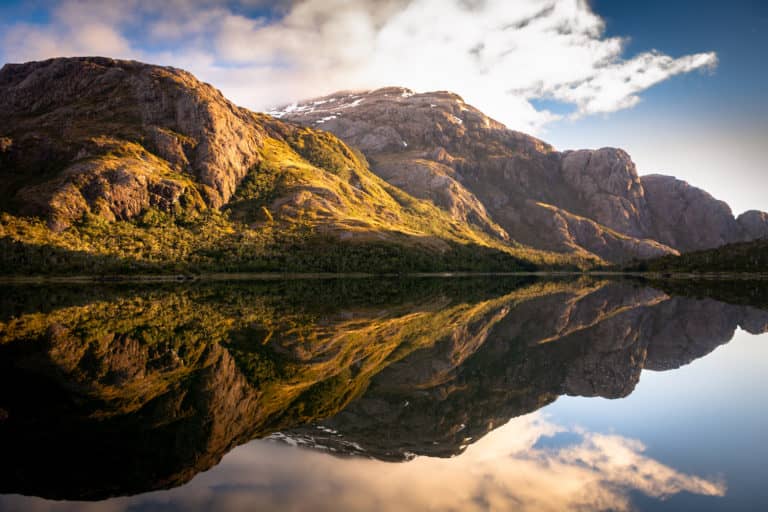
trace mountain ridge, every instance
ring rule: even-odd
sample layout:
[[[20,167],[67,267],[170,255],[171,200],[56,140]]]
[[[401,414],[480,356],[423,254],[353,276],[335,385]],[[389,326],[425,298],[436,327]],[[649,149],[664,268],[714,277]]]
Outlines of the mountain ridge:
[[[122,267],[154,265],[188,267],[202,260],[211,269],[318,271],[398,271],[397,259],[413,261],[402,269],[433,270],[429,262],[447,258],[453,261],[435,269],[487,268],[504,269],[535,268],[537,264],[574,265],[575,259],[531,249],[452,218],[433,204],[410,195],[372,173],[363,155],[330,133],[288,123],[234,105],[211,86],[178,69],[99,57],[84,57],[5,65],[0,72],[0,117],[7,121],[0,130],[0,204],[3,214],[1,237],[10,245],[11,263],[44,260],[36,268],[58,265],[57,260],[77,258],[80,253],[126,259]],[[46,257],[46,247],[69,254]],[[376,255],[393,260],[389,267],[375,260]],[[297,243],[305,256],[296,261]],[[34,222],[44,218],[50,231]]]
[[[534,247],[577,254],[593,254],[610,261],[641,259],[718,246],[768,235],[767,214],[752,211],[735,218],[726,204],[676,178],[657,175],[639,176],[630,156],[621,149],[607,147],[594,150],[557,151],[544,141],[509,129],[463,101],[460,96],[446,92],[418,93],[406,88],[388,87],[380,89],[328,95],[297,103],[270,113],[281,118],[326,129],[363,151],[377,174],[419,197],[431,198],[438,205],[450,202],[440,198],[436,188],[426,189],[411,176],[421,174],[423,183],[444,175],[454,179],[442,191],[453,186],[485,206],[488,216],[514,238]]]
[[[640,177],[628,153],[616,148],[560,152],[542,140],[506,128],[450,92],[420,93],[396,87],[321,97],[266,114],[252,112],[229,101],[217,89],[176,68],[98,57],[77,57],[2,66],[0,76],[0,180],[0,241],[6,272],[94,270],[98,272],[191,270],[378,272],[404,271],[573,269],[652,258],[768,236],[768,213],[750,211],[736,218],[726,204],[678,179],[656,175]]]

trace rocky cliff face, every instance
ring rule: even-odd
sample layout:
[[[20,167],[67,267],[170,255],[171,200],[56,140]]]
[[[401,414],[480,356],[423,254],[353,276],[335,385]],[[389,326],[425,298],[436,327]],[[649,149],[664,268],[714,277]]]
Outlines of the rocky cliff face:
[[[187,194],[186,201],[193,203],[202,200],[210,207],[220,207],[228,201],[239,183],[257,161],[266,133],[250,113],[225,100],[217,90],[182,70],[103,58],[71,58],[4,66],[0,73],[0,115],[4,120],[3,134],[8,141],[1,171],[14,173],[18,179],[6,184],[6,193],[13,192],[24,213],[52,215],[60,224],[87,210],[95,210],[111,218],[130,218],[148,206],[168,208]]]
[[[646,192],[647,202],[654,227],[652,231],[656,239],[666,244],[679,248],[683,252],[713,248],[738,241],[744,241],[762,237],[768,227],[765,215],[758,212],[746,214],[739,219],[734,218],[731,209],[725,202],[717,200],[707,193],[671,176],[649,175],[642,178],[642,184]]]
[[[744,213],[738,216],[737,221],[746,234],[747,239],[751,240],[764,239],[768,238],[768,213],[759,211],[751,210]]]
[[[30,218],[41,217],[57,235],[93,219],[128,223],[127,229],[141,238],[158,210],[161,218],[178,224],[196,248],[229,233],[202,252],[224,254],[226,246],[243,247],[231,238],[239,236],[256,247],[233,252],[257,255],[278,253],[292,242],[272,241],[299,232],[305,247],[334,244],[338,253],[354,253],[361,246],[388,245],[389,252],[452,254],[464,250],[475,256],[505,260],[504,269],[535,260],[555,265],[586,264],[558,255],[540,253],[511,239],[490,217],[483,204],[458,181],[452,168],[425,161],[426,170],[414,161],[408,183],[413,196],[371,172],[363,155],[330,133],[285,122],[235,106],[211,86],[178,69],[90,56],[5,65],[0,72],[0,214],[0,239],[23,245],[21,261],[37,258],[26,254],[44,242],[47,252],[74,247],[87,254],[109,252],[124,260],[123,243],[101,236],[111,248],[94,248],[76,228],[71,236],[46,236]],[[215,234],[189,228],[203,210],[230,212]],[[175,247],[160,247],[160,259],[173,252]],[[374,270],[381,263],[370,257],[369,267]],[[206,257],[196,253],[190,261]]]
[[[309,222],[320,232],[345,241],[401,243],[406,239],[444,252],[451,244],[487,246],[526,258],[531,248],[577,255],[580,263],[600,259],[611,261],[654,257],[768,235],[768,215],[751,211],[735,219],[725,204],[682,182],[658,176],[639,177],[630,156],[617,148],[559,152],[541,140],[508,129],[449,92],[419,94],[400,88],[338,94],[287,107],[273,115],[309,126],[302,127],[235,106],[214,88],[177,69],[89,56],[3,66],[0,76],[0,210],[14,215],[43,217],[56,232],[64,230],[88,214],[111,221],[130,221],[155,208],[175,215],[211,209],[232,211],[232,219],[248,224],[237,229],[256,229],[266,220]],[[540,261],[565,261],[549,254],[534,254]],[[363,150],[370,163],[355,148]]]
[[[466,103],[457,95],[445,92],[418,94],[404,88],[385,88],[372,91],[339,93],[286,107],[271,114],[330,131],[364,151],[376,173],[418,197],[427,198],[457,217],[493,232],[495,223],[510,237],[535,247],[564,252],[591,253],[610,261],[659,256],[763,236],[768,228],[765,215],[755,211],[736,220],[726,205],[703,192],[675,179],[652,176],[640,178],[630,156],[618,148],[559,152],[541,140],[508,129]]]

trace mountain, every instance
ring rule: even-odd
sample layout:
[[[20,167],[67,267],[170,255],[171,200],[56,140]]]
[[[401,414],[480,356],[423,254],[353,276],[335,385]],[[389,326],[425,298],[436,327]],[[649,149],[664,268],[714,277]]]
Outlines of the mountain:
[[[662,371],[676,368],[703,356],[730,340],[738,326],[755,333],[768,332],[768,312],[750,306],[759,295],[765,305],[765,289],[733,286],[737,306],[706,298],[678,297],[634,282],[491,277],[459,279],[351,279],[98,285],[0,286],[0,492],[60,499],[92,500],[178,486],[213,466],[234,447],[255,438],[267,437],[347,454],[402,462],[416,454],[446,457],[463,452],[467,445],[515,417],[538,409],[564,394],[616,398],[631,394],[644,368]]]
[[[0,73],[0,209],[3,213],[0,234],[5,271],[127,271],[160,269],[368,271],[491,269],[504,270],[533,269],[538,264],[557,266],[587,263],[527,248],[506,236],[492,221],[472,225],[436,206],[430,201],[414,197],[372,173],[364,156],[329,133],[285,122],[235,106],[216,89],[180,69],[89,56],[4,65]]]
[[[768,238],[758,240],[724,245],[714,249],[690,252],[677,256],[667,256],[628,264],[621,267],[624,271],[645,271],[658,272],[727,273],[731,272],[748,273],[768,273]]]
[[[466,103],[458,95],[448,92],[415,93],[405,88],[391,87],[369,91],[341,92],[295,104],[270,112],[277,117],[330,131],[349,144],[362,150],[377,175],[417,197],[432,201],[456,219],[469,222],[491,234],[502,228],[507,236],[536,248],[582,255],[593,255],[615,262],[710,248],[768,235],[768,214],[752,211],[735,218],[728,206],[705,192],[672,177],[656,175],[640,177],[628,153],[614,148],[560,152],[541,140],[507,128]]]
[[[768,213],[748,212],[735,219],[727,205],[677,179],[656,175],[639,177],[630,156],[616,148],[559,152],[541,140],[510,130],[448,92],[417,94],[402,88],[340,93],[287,107],[268,116],[233,105],[216,89],[179,69],[97,57],[84,57],[5,65],[0,71],[0,217],[0,257],[2,273],[110,273],[216,271],[392,272],[460,270],[505,271],[578,268],[670,255],[768,236]]]

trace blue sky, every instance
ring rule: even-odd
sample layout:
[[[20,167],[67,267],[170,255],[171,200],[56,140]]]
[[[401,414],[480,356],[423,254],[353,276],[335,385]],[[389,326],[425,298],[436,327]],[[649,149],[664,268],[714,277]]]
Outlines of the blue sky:
[[[698,50],[705,47],[718,53],[719,61],[717,72],[705,80],[689,77],[663,84],[647,93],[647,100],[658,108],[675,109],[681,106],[703,110],[716,105],[720,113],[763,117],[768,110],[768,104],[763,97],[768,82],[768,67],[760,65],[768,47],[768,2],[754,0],[725,2],[709,0],[674,2],[651,1],[632,7],[632,3],[600,0],[593,3],[594,9],[607,20],[607,35],[630,35],[626,51],[632,53],[657,48],[672,54],[682,54]]]
[[[674,55],[703,50],[717,52],[718,66],[713,72],[684,74],[659,84],[643,93],[641,103],[635,108],[551,127],[543,137],[562,147],[592,147],[602,145],[620,146],[628,150],[642,173],[658,172],[678,176],[728,202],[736,213],[749,209],[767,209],[768,205],[764,192],[768,183],[768,170],[764,164],[763,148],[768,139],[768,66],[763,65],[768,47],[768,2],[753,0],[723,2],[710,0],[669,2],[660,1],[630,2],[594,0],[591,5],[606,22],[606,34],[627,37],[625,52],[629,54],[656,49]]]
[[[730,203],[736,213],[749,209],[768,209],[762,191],[768,183],[761,154],[768,135],[768,105],[763,92],[768,84],[768,67],[763,65],[768,41],[768,3],[757,0],[716,1],[514,0],[303,0],[298,2],[255,0],[167,0],[161,3],[144,0],[32,0],[0,3],[0,62],[16,62],[57,56],[98,55],[135,59],[188,69],[238,103],[256,110],[341,89],[400,85],[423,91],[440,89],[457,91],[465,100],[513,128],[540,136],[560,149],[611,146],[627,148],[642,174],[654,172],[676,175]]]

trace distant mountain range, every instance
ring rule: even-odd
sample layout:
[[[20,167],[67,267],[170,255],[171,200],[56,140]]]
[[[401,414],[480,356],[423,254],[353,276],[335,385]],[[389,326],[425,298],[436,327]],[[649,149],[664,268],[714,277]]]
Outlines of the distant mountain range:
[[[333,95],[289,106],[270,115],[251,112],[226,100],[219,91],[182,70],[90,56],[5,65],[0,72],[0,252],[6,272],[62,271],[213,270],[368,271],[431,270],[531,270],[543,268],[583,268],[598,264],[667,255],[768,236],[768,213],[748,212],[735,219],[727,205],[675,178],[654,175],[639,178],[629,155],[618,149],[559,152],[540,140],[508,129],[448,92],[416,94],[402,87]]]

